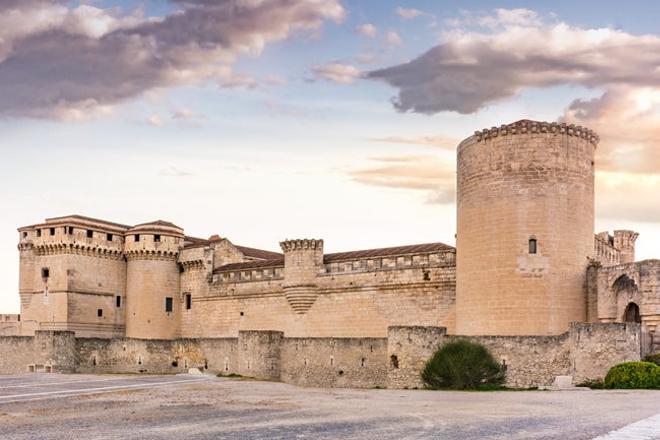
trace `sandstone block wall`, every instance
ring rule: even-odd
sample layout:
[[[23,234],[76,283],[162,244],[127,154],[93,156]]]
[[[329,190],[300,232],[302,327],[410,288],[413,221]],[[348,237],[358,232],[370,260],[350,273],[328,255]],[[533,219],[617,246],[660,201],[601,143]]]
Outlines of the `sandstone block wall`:
[[[243,376],[252,377],[263,379],[270,379],[279,380],[281,373],[281,347],[283,336],[283,332],[277,331],[240,331],[238,341],[238,373]]]
[[[641,329],[639,324],[631,323],[595,324],[574,323],[571,327],[570,336],[571,375],[573,376],[575,383],[580,383],[590,380],[602,379],[607,373],[610,367],[619,363],[640,360]]]
[[[368,388],[387,387],[387,338],[284,338],[282,346],[282,364],[281,381],[301,386],[330,388],[337,387]]]
[[[418,388],[422,386],[419,376],[426,362],[438,347],[447,342],[457,340],[461,336],[447,336],[445,328],[391,327],[388,338],[285,338],[280,331],[241,331],[238,338],[159,340],[122,338],[75,338],[73,332],[50,332],[38,331],[34,337],[0,337],[0,375],[27,372],[30,364],[51,367],[53,372],[108,373],[178,373],[193,368],[226,375],[234,373],[261,379],[278,380],[303,386],[370,388],[378,387],[397,388]],[[640,327],[635,324],[576,324],[572,325],[570,331],[560,336],[520,337],[516,336],[464,337],[487,346],[497,361],[507,365],[507,385],[517,387],[548,385],[559,375],[572,375],[576,383],[591,379],[602,379],[609,368],[617,363],[640,359]]]
[[[592,132],[583,128],[529,121],[520,122],[480,132],[459,144],[457,156],[457,255],[456,334],[471,335],[552,335],[567,332],[570,322],[586,320],[584,288],[588,259],[594,252],[594,157],[596,138]],[[536,253],[530,252],[530,240],[536,240]]]
[[[297,313],[287,298],[281,280],[218,281],[212,284],[206,296],[194,296],[192,309],[183,313],[189,315],[183,322],[182,337],[234,337],[242,330],[281,330],[288,337],[387,337],[387,326],[404,325],[443,326],[453,330],[455,321],[455,269],[452,261],[436,266],[414,266],[410,257],[407,262],[392,268],[363,268],[337,273],[322,274],[317,277],[317,296],[309,309],[303,314]]]
[[[427,361],[444,342],[446,337],[447,329],[443,327],[401,326],[388,327],[387,366],[387,387],[400,389],[405,388],[424,388],[420,375]]]
[[[0,337],[0,374],[17,374],[38,371],[42,372],[46,371],[50,372],[73,373],[75,369],[75,337],[73,332],[63,331],[37,331],[34,336],[10,336]]]

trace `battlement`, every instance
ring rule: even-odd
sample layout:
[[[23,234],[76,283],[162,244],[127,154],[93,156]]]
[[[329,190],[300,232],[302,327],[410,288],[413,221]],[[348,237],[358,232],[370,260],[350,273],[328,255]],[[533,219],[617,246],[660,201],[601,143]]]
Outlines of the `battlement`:
[[[323,250],[323,239],[296,239],[294,240],[286,240],[281,242],[280,245],[284,253],[298,250]]]
[[[547,122],[527,120],[521,120],[510,124],[503,124],[499,127],[493,127],[475,131],[474,136],[478,142],[500,136],[508,136],[524,134],[544,133],[563,134],[570,136],[579,137],[589,141],[596,146],[599,141],[599,137],[597,133],[588,128],[573,124],[560,123],[554,122]]]

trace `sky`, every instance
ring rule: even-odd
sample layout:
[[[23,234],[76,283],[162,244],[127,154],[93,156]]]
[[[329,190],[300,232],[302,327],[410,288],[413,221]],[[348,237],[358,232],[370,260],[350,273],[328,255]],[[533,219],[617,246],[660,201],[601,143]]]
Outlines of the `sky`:
[[[324,238],[326,252],[439,241],[455,244],[455,146],[476,130],[526,118],[582,124],[598,132],[596,230],[631,229],[639,231],[638,259],[660,257],[660,35],[657,29],[660,1],[629,1],[624,9],[619,1],[452,1],[228,0],[113,1],[0,0],[0,313],[19,312],[17,227],[75,213],[130,225],[162,218],[183,227],[188,235],[207,237],[215,233],[238,244],[273,250],[286,238]]]

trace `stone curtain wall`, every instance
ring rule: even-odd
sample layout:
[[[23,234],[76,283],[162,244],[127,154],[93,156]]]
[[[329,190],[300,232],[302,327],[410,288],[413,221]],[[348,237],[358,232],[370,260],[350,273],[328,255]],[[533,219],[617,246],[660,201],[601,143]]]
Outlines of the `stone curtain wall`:
[[[370,388],[419,388],[423,386],[419,376],[428,358],[443,344],[464,337],[447,335],[444,327],[401,327],[388,328],[388,338],[287,338],[279,331],[240,331],[238,338],[151,340],[124,338],[75,338],[73,332],[38,331],[35,337],[0,337],[0,374],[27,373],[29,365],[52,366],[52,372],[107,373],[176,373],[198,368],[212,373],[235,374],[270,380],[277,380],[302,386]],[[567,333],[556,336],[472,336],[463,338],[486,345],[498,362],[504,362],[507,367],[507,385],[515,387],[550,385],[557,375],[572,375],[576,384],[591,379],[602,379],[610,367],[619,362],[640,360],[640,326],[636,324],[600,323],[596,324],[573,323]]]
[[[30,365],[37,371],[43,371],[47,368],[54,372],[71,373],[75,372],[75,338],[73,332],[65,331],[37,331],[34,336],[16,336],[0,337],[0,374],[18,374],[30,372]]]
[[[576,383],[602,378],[612,365],[623,362],[640,360],[640,343],[641,330],[639,324],[629,323],[594,324],[575,323],[571,326],[570,339],[571,373]]]
[[[284,338],[282,346],[282,368],[281,381],[301,386],[332,388],[337,387],[368,388],[380,387],[384,389],[387,385],[387,338]]]

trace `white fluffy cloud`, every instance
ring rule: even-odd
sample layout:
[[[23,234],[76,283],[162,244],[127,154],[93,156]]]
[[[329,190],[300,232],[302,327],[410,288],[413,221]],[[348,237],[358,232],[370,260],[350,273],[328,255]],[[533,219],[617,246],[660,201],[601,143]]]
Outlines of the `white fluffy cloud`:
[[[299,31],[319,29],[325,20],[341,21],[346,13],[338,0],[229,0],[221,2],[202,0],[174,0],[178,10],[164,17],[145,19],[138,13],[119,16],[117,11],[85,5],[72,9],[64,2],[41,0],[6,0],[0,3],[0,115],[74,119],[83,118],[150,90],[206,81],[212,81],[223,87],[254,86],[255,80],[248,76],[236,74],[232,68],[238,56],[259,54],[267,44],[282,40]]]
[[[377,27],[370,23],[365,23],[367,24],[363,24],[356,27],[356,32],[362,35],[370,38],[374,38],[377,34]]]
[[[401,18],[408,19],[412,19],[422,15],[424,15],[425,14],[421,11],[413,8],[409,8],[397,7],[396,12]]]
[[[349,84],[361,76],[361,72],[354,66],[340,63],[330,63],[326,64],[313,66],[312,69],[315,78],[343,84]]]
[[[385,39],[388,45],[393,46],[398,46],[402,44],[402,40],[400,36],[396,32],[392,31],[388,31],[385,36]]]

